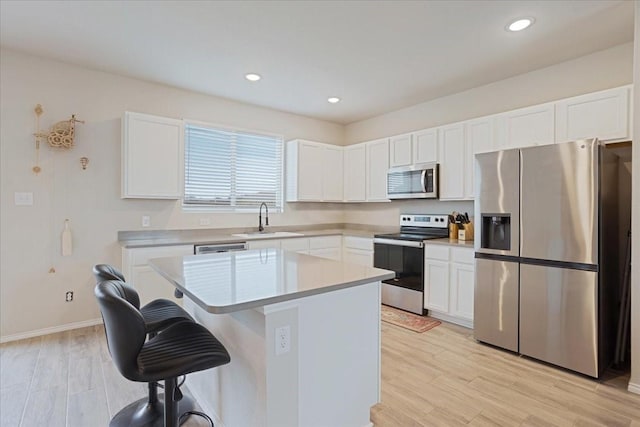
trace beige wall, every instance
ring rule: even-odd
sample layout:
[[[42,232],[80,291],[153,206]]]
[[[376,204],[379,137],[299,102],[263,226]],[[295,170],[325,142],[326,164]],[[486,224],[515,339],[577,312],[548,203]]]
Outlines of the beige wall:
[[[635,3],[635,28],[634,69],[634,105],[635,105],[633,122],[634,126],[634,139],[637,142],[633,145],[632,158],[633,175],[632,192],[632,261],[631,290],[631,354],[632,370],[629,388],[636,393],[640,393],[640,142],[640,108],[636,107],[640,105],[640,2]]]
[[[576,59],[445,97],[347,125],[345,135],[346,144],[350,144],[427,128],[506,111],[568,97],[632,83],[633,43],[627,43],[622,45]]]
[[[93,294],[92,265],[99,262],[120,263],[120,249],[117,240],[117,231],[141,229],[141,215],[151,215],[152,228],[167,229],[199,228],[199,217],[210,217],[212,227],[257,227],[257,214],[218,214],[184,213],[176,201],[120,199],[120,118],[126,110],[177,118],[181,117],[282,134],[286,139],[301,138],[342,144],[343,126],[115,75],[99,72],[2,49],[0,53],[1,133],[1,210],[0,337],[99,318],[99,314]],[[52,123],[69,118],[73,112],[86,123],[77,126],[76,145],[72,150],[56,151],[44,145],[41,150],[41,173],[37,176],[31,172],[34,161],[34,107],[38,102],[43,105],[42,128],[47,129]],[[271,215],[271,225],[343,222],[340,205],[305,204],[288,204],[284,213]],[[73,232],[74,253],[69,257],[60,257],[60,236],[65,218],[69,218]],[[34,205],[29,207],[14,205],[14,192],[33,192]],[[63,302],[66,289],[75,291],[73,303]],[[90,159],[88,170],[82,171],[79,160],[83,155]],[[55,266],[56,274],[48,274],[50,266]]]
[[[345,130],[346,145],[483,116],[590,92],[632,83],[633,55],[633,43],[628,43],[610,49],[487,85],[348,125]],[[397,224],[400,213],[424,212],[433,213],[448,213],[452,210],[473,213],[473,202],[407,201],[385,204],[355,204],[345,205],[345,222],[387,225]]]

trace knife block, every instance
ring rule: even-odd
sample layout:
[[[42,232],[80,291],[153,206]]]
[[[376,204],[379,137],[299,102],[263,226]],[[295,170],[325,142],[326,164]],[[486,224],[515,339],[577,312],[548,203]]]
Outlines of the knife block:
[[[450,223],[449,226],[449,239],[453,240],[457,240],[458,239],[459,229],[457,224],[455,223]]]
[[[461,229],[458,230],[458,240],[465,241],[473,241],[474,239],[474,230],[473,223],[466,223],[468,224],[463,224]]]

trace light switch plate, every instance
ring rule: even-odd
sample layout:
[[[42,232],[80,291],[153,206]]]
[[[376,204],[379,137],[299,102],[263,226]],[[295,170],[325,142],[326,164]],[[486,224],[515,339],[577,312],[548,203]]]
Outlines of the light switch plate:
[[[14,202],[16,206],[32,206],[33,204],[33,193],[31,192],[15,192],[14,195]]]

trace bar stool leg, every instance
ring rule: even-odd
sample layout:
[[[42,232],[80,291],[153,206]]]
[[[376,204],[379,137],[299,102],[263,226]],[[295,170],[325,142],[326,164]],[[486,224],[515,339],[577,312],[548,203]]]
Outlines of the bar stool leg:
[[[176,400],[177,394],[177,377],[165,379],[164,383],[165,401],[164,409],[165,415],[165,427],[175,427],[179,426],[178,421],[179,416],[178,411],[178,401]]]

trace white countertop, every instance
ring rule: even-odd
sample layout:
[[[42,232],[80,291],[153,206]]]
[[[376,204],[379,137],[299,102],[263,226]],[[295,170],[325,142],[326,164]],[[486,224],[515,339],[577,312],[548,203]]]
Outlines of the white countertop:
[[[395,273],[385,270],[321,258],[277,249],[269,248],[194,256],[156,258],[149,260],[149,265],[207,312],[219,314],[243,310],[319,294],[388,279],[395,277]]]

